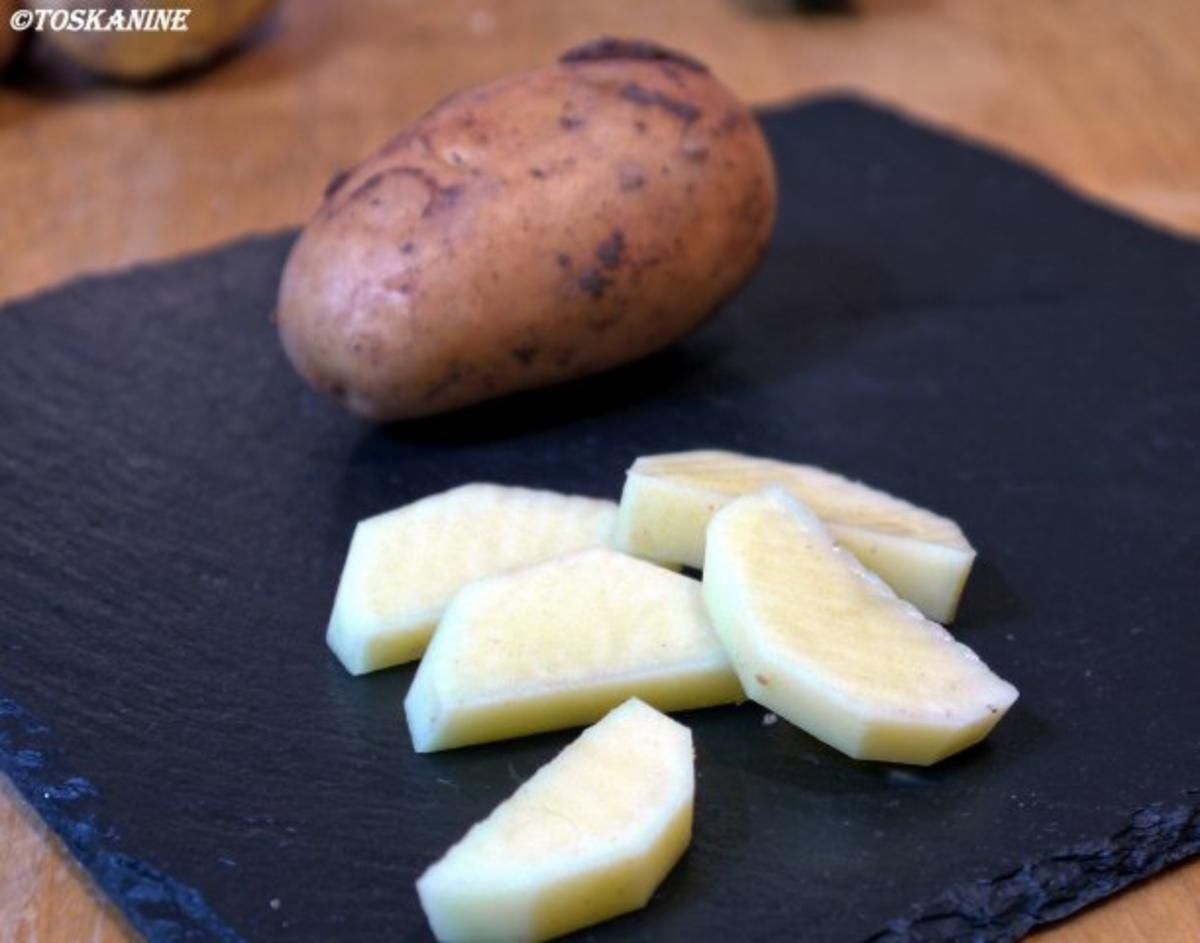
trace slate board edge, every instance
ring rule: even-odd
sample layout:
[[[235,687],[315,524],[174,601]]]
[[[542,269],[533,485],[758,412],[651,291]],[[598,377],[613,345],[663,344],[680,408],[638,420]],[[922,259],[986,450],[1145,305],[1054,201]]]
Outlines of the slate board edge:
[[[871,943],[889,943],[961,940],[984,940],[994,943],[1019,939],[1036,927],[1064,919],[1091,905],[1200,852],[1200,789],[1185,790],[1187,801],[1179,804],[1158,803],[1133,811],[1119,830],[1105,839],[1082,842],[1028,862],[1002,876],[957,884],[938,896],[913,906],[909,913],[890,922],[887,928],[868,938]]]
[[[269,242],[286,237],[292,239],[299,235],[301,227],[295,224],[244,230],[239,234],[202,245],[183,249],[160,256],[121,262],[110,267],[84,270],[52,283],[27,289],[16,294],[0,296],[0,316],[11,308],[22,307],[48,295],[52,295],[64,289],[74,289],[94,283],[136,274],[140,272],[161,269],[246,245]],[[264,319],[268,312],[264,311]]]
[[[977,138],[935,117],[907,109],[903,104],[869,95],[850,88],[844,88],[755,107],[752,112],[762,121],[770,121],[798,108],[851,106],[878,113],[953,145],[1004,163],[1017,165],[1026,173],[1065,193],[1074,200],[1127,226],[1151,232],[1178,242],[1200,245],[1200,234],[1185,230],[1173,223],[1143,215],[1141,209],[1118,202],[1103,195],[1083,189],[1051,167],[1032,161],[1028,156],[997,142]]]
[[[217,916],[198,890],[179,881],[153,865],[121,851],[120,832],[102,817],[102,798],[87,779],[66,774],[54,760],[52,730],[0,691],[0,774],[8,777],[17,791],[47,825],[133,927],[151,943],[203,940],[238,943],[243,939]]]

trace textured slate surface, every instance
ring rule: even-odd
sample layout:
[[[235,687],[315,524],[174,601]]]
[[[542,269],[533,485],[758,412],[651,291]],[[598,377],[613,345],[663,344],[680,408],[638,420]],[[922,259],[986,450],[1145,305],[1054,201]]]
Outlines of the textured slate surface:
[[[775,113],[766,120],[782,173],[782,218],[773,250],[756,280],[700,335],[647,363],[598,379],[403,428],[371,429],[308,393],[285,365],[266,317],[289,236],[255,239],[174,263],[76,283],[0,311],[0,764],[139,928],[155,939],[352,940],[425,936],[411,881],[449,843],[571,738],[567,732],[432,757],[412,754],[399,712],[411,668],[354,681],[339,669],[320,639],[354,520],[465,480],[481,478],[615,496],[623,470],[637,453],[714,444],[822,463],[957,517],[982,552],[956,631],[1023,694],[989,742],[930,771],[851,762],[783,723],[765,728],[754,705],[691,714],[700,771],[695,843],[647,911],[595,929],[595,940],[777,939],[803,925],[805,939],[1010,939],[1200,848],[1199,509],[1194,487],[1200,476],[1200,249],[1083,203],[1032,172],[855,102],[829,101]]]

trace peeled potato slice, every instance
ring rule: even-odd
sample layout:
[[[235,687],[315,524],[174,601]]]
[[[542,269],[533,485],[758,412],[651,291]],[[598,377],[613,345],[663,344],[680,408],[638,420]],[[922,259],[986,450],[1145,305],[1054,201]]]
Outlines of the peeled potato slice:
[[[416,750],[426,752],[591,723],[633,695],[664,711],[697,708],[740,701],[744,695],[708,617],[697,581],[609,549],[591,549],[468,585],[456,595],[436,629],[405,700],[405,713]]]
[[[616,548],[656,561],[702,567],[705,559],[705,528],[714,513],[735,497],[778,484],[813,509],[838,541],[930,618],[943,623],[951,621],[976,554],[956,523],[887,493],[819,468],[708,449],[638,458],[628,472],[619,512],[616,537]]]
[[[584,548],[610,545],[616,506],[608,501],[492,484],[468,484],[358,523],[351,543],[328,628],[327,643],[348,671],[356,675],[420,658],[439,618],[454,593],[468,582]]]
[[[691,837],[694,788],[693,755],[690,731],[636,699],[630,699],[586,731],[473,828],[416,882],[421,904],[438,940],[545,940],[642,907],[685,850]]]
[[[928,765],[969,746],[985,737],[1017,698],[1017,690],[997,676],[970,650],[893,593],[886,584],[835,543],[815,515],[780,487],[737,499],[715,514],[708,529],[703,595],[717,630],[748,696],[850,757]]]

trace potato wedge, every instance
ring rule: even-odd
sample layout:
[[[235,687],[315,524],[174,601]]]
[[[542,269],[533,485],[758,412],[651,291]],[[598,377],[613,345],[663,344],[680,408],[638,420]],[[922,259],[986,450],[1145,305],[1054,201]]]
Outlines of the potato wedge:
[[[736,499],[714,515],[708,530],[703,592],[709,612],[748,696],[828,744],[855,758],[928,765],[970,746],[986,736],[1017,698],[1017,689],[991,672],[969,648],[955,641],[945,629],[925,618],[834,541],[814,513],[780,487]]]
[[[693,749],[689,730],[633,698],[594,725],[533,776],[419,878],[417,888],[422,907],[438,940],[544,940],[643,907],[690,843],[694,790]]]
[[[976,554],[956,523],[889,494],[815,466],[796,464],[716,450],[705,450],[640,457],[629,470],[621,500],[616,535],[617,549],[660,562],[675,562],[698,568],[705,564],[705,529],[714,512],[734,498],[777,483],[815,511],[837,540],[929,618],[945,623],[952,620]]]
[[[352,539],[327,632],[327,643],[349,672],[356,675],[420,658],[433,630],[454,593],[468,582],[578,550],[610,544],[616,508],[614,502],[494,484],[468,484],[360,522]]]
[[[707,615],[697,581],[609,549],[591,549],[471,584],[454,596],[434,634],[405,701],[405,713],[416,751],[427,752],[591,723],[633,695],[661,710],[681,710],[742,701],[742,690]]]

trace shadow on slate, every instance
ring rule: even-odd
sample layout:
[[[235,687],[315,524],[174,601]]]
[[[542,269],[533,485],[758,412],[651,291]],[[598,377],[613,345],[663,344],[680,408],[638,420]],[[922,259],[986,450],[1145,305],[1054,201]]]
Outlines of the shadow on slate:
[[[713,445],[826,464],[949,514],[962,523],[982,554],[955,631],[1023,694],[989,742],[930,770],[851,762],[752,705],[692,713],[699,775],[695,842],[648,909],[589,931],[594,940],[776,939],[803,925],[806,940],[1008,940],[1200,850],[1199,510],[1194,484],[1200,479],[1200,248],[1087,204],[1031,171],[854,101],[828,100],[766,116],[781,173],[782,215],[766,265],[717,320],[676,349],[607,376],[425,422],[375,431],[308,393],[283,361],[267,316],[290,235],[253,239],[198,257],[74,283],[0,311],[0,765],[138,928],[154,941],[424,939],[412,881],[433,858],[574,736],[567,732],[427,757],[412,753],[399,707],[412,668],[351,680],[325,651],[321,636],[354,520],[467,480],[484,479],[615,496],[636,454]]]

